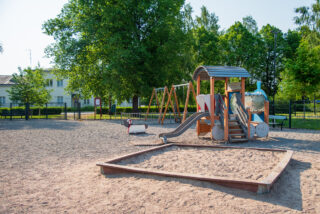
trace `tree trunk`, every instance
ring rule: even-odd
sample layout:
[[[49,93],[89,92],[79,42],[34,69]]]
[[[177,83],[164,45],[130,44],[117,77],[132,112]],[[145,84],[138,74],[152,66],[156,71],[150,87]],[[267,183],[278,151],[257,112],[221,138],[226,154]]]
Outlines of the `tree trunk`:
[[[139,107],[138,104],[138,96],[136,95],[134,95],[132,101],[133,114],[134,113],[138,113],[139,109],[137,108]]]

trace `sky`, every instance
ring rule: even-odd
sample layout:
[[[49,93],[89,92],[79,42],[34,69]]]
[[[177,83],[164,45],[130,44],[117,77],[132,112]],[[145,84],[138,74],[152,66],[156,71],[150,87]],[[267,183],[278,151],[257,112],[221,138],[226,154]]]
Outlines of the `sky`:
[[[40,64],[41,67],[48,68],[52,66],[50,63],[51,60],[45,57],[44,49],[51,43],[55,41],[52,38],[44,34],[42,29],[42,25],[46,20],[56,17],[60,12],[67,0],[0,0],[0,43],[2,44],[4,51],[0,56],[0,75],[9,75],[18,72],[18,67],[25,68],[29,66],[34,67]],[[200,9],[204,4],[210,12],[214,12],[219,18],[220,29],[227,29],[237,21],[241,21],[243,17],[250,15],[257,21],[259,29],[264,25],[269,24],[273,25],[285,32],[289,29],[296,29],[293,19],[295,15],[294,9],[301,6],[309,6],[316,0],[186,0],[192,7],[194,12],[194,16],[200,15]]]

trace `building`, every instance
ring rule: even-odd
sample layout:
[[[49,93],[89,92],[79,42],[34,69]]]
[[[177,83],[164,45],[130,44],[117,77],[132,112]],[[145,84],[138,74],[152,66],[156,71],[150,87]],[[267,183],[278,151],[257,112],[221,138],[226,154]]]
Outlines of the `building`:
[[[47,84],[46,88],[50,90],[51,90],[51,97],[52,97],[50,101],[51,105],[60,105],[66,102],[68,107],[73,106],[76,101],[80,101],[82,107],[85,106],[93,106],[94,104],[94,98],[92,97],[89,99],[81,99],[81,95],[79,100],[78,98],[78,94],[74,93],[70,93],[65,90],[66,87],[68,83],[68,79],[57,79],[57,77],[52,73],[50,69],[46,69],[44,78],[46,79],[47,83]],[[0,75],[0,106],[3,106],[8,107],[12,102],[7,91],[8,90],[15,84],[12,80],[12,75]]]
[[[73,92],[67,92],[65,89],[68,84],[68,79],[58,79],[51,71],[51,69],[44,69],[45,76],[44,77],[47,82],[47,89],[51,90],[51,98],[50,102],[52,106],[57,105],[61,105],[66,103],[68,107],[73,107],[75,102],[80,101],[81,107],[88,106],[94,106],[94,99],[93,95],[90,99],[82,99],[78,99],[78,94]],[[15,84],[12,80],[12,75],[0,75],[0,107],[9,107],[12,102],[7,91],[11,88],[11,86]],[[125,101],[119,104],[120,107],[132,107],[132,102]]]

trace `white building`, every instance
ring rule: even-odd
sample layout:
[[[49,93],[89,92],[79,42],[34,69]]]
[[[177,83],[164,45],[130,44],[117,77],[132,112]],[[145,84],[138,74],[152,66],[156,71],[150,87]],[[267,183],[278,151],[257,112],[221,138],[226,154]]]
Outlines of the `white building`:
[[[49,70],[51,69],[46,69],[44,78],[46,79],[48,84],[46,88],[50,90],[51,97],[52,97],[50,101],[51,105],[60,105],[64,103],[67,103],[68,108],[69,107],[73,106],[75,101],[77,100],[79,96],[75,93],[65,91],[65,89],[68,83],[68,79],[61,79],[63,80],[57,79],[57,77]],[[12,80],[12,75],[0,75],[0,106],[3,106],[8,107],[12,102],[7,91],[11,88],[11,86],[15,84]],[[92,97],[89,99],[81,99],[80,97],[81,106],[93,106],[94,104],[94,98]]]
[[[44,72],[45,76],[44,77],[48,84],[46,88],[50,90],[51,97],[50,104],[52,106],[56,105],[60,105],[66,102],[68,107],[73,107],[75,102],[79,97],[77,93],[67,92],[65,89],[68,84],[68,79],[58,79],[51,71],[51,69],[45,69]],[[0,107],[9,107],[12,102],[7,91],[11,88],[11,86],[15,84],[12,80],[12,75],[0,75]],[[81,95],[80,97],[81,107],[88,106],[94,106],[94,96],[89,99],[81,99]],[[132,102],[125,101],[117,105],[121,107],[132,107]]]

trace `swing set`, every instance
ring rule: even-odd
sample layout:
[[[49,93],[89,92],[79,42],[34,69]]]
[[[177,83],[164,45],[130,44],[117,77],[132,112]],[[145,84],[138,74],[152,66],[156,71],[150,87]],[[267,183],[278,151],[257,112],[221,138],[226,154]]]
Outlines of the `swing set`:
[[[197,102],[196,98],[196,94],[192,83],[191,80],[189,83],[174,85],[171,86],[170,93],[169,91],[167,86],[166,86],[162,88],[154,88],[150,99],[146,115],[145,120],[147,120],[151,105],[154,97],[155,97],[158,108],[159,115],[158,119],[158,123],[160,123],[163,125],[169,105],[170,103],[175,118],[175,122],[181,122],[181,115],[179,107],[178,99],[177,98],[176,89],[183,87],[187,87],[187,95],[185,103],[182,121],[183,123],[186,119],[187,113],[187,109],[189,101],[190,95],[190,91],[192,92],[195,102]],[[159,104],[158,93],[159,91],[163,91],[163,95],[162,97],[160,107]],[[164,109],[164,106],[166,95],[168,96],[165,107]],[[174,102],[172,101],[172,97],[174,98]],[[175,101],[175,106],[174,104]],[[175,108],[176,105],[176,110]],[[176,113],[177,110],[177,115]]]

